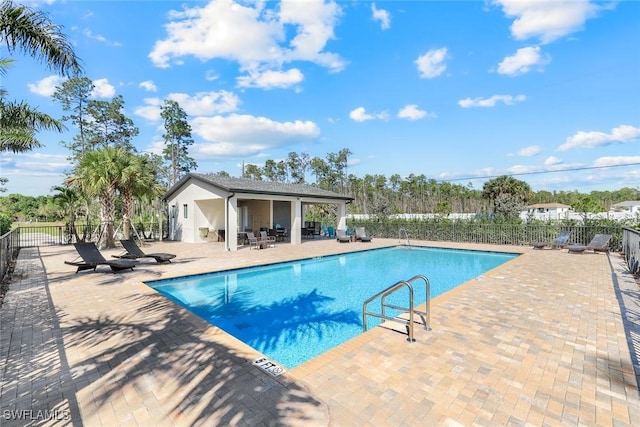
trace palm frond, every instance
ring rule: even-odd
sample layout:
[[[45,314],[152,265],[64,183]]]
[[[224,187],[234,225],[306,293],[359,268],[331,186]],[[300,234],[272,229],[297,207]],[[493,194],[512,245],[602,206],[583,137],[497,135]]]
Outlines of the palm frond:
[[[15,5],[10,1],[3,1],[0,7],[0,37],[10,52],[20,50],[38,60],[45,63],[48,67],[65,75],[79,74],[82,70],[79,59],[62,31],[62,27],[51,22],[48,15],[43,12],[21,5]]]
[[[10,151],[15,153],[29,151],[35,148],[43,146],[35,137],[34,132],[29,130],[13,128],[0,128],[0,152],[5,152]]]
[[[0,129],[11,128],[23,128],[35,131],[46,130],[51,130],[61,132],[66,129],[63,123],[44,113],[38,111],[24,102],[0,102]]]

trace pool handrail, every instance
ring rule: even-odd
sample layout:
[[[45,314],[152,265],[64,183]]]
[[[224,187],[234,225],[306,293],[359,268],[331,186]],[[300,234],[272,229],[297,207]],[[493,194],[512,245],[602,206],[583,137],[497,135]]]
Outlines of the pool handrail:
[[[388,308],[405,311],[409,312],[409,320],[406,325],[408,338],[408,342],[415,342],[414,333],[414,314],[418,314],[422,320],[426,330],[431,330],[430,323],[430,283],[427,277],[423,275],[417,275],[408,280],[402,280],[370,297],[363,304],[362,317],[363,315],[363,331],[368,331],[367,316],[371,316],[383,319],[403,323],[407,321],[396,317],[386,316],[385,309]],[[412,283],[420,279],[424,280],[426,293],[425,310],[424,312],[414,309],[414,293]],[[409,288],[409,308],[386,303],[386,297],[403,287]],[[368,304],[379,297],[381,301],[381,314],[375,313],[367,311]]]
[[[414,309],[413,310],[414,312],[422,317],[423,323],[426,331],[431,331],[430,322],[430,299],[431,301],[430,292],[430,282],[428,278],[424,275],[417,275],[406,281],[411,284],[417,280],[422,279],[425,283],[425,310],[424,312]]]
[[[411,245],[408,232],[405,228],[401,228],[400,230],[399,228],[399,235],[398,239],[399,243],[400,243],[403,232],[407,241],[407,246],[411,246]]]

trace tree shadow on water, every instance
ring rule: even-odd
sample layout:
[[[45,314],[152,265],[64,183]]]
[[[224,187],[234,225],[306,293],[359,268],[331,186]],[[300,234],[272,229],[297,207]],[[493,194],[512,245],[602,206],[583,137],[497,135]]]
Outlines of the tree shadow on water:
[[[359,328],[363,325],[359,313],[352,310],[331,310],[326,307],[334,298],[322,295],[315,289],[309,292],[301,294],[269,304],[256,304],[251,298],[250,292],[236,294],[220,303],[193,307],[193,312],[215,324],[240,339],[256,348],[266,351],[272,350],[279,346],[293,346],[299,343],[302,338],[314,338],[319,340],[345,325],[355,326]]]
[[[140,408],[146,408],[151,417],[145,424],[162,423],[168,417],[178,425],[271,425],[328,424],[327,406],[314,398],[301,386],[284,375],[274,378],[251,365],[252,361],[217,340],[215,334],[206,332],[207,326],[190,320],[182,308],[158,294],[130,296],[124,299],[123,306],[132,308],[128,314],[116,316],[107,315],[75,319],[64,328],[65,342],[86,354],[83,360],[75,364],[76,382],[92,388],[91,393],[98,407],[116,406],[116,401],[133,388],[138,394]]]

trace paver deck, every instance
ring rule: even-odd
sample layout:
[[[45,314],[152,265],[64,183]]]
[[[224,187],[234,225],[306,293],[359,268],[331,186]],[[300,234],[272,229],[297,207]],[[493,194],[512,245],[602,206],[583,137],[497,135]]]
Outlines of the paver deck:
[[[274,379],[251,364],[259,353],[155,293],[142,281],[361,249],[362,243],[339,244],[333,240],[313,241],[297,246],[283,244],[264,250],[225,252],[221,244],[155,243],[143,249],[147,252],[167,252],[179,255],[171,264],[161,265],[146,259],[131,272],[111,274],[106,266],[76,275],[74,268],[62,262],[77,257],[72,246],[22,249],[11,286],[0,312],[0,425],[45,425],[130,426],[169,425],[415,426],[520,425],[640,426],[640,402],[635,367],[640,346],[640,294],[637,283],[625,270],[621,257],[615,254],[570,254],[565,250],[534,250],[530,248],[417,242],[425,245],[522,252],[521,256],[432,301],[432,331],[416,330],[416,343],[409,343],[398,333],[380,326]],[[397,244],[396,240],[374,239],[370,247]],[[119,251],[104,251],[107,257]]]

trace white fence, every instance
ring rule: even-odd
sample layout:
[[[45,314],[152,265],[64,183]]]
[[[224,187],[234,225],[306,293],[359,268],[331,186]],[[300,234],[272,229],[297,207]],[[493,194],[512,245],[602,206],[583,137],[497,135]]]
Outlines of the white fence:
[[[583,215],[573,212],[563,212],[529,213],[524,211],[520,213],[521,220],[533,219],[546,221],[553,220],[570,220],[583,221]],[[593,219],[608,219],[617,221],[632,220],[640,221],[640,214],[637,213],[633,214],[628,212],[604,212],[600,213],[588,213],[586,218]],[[410,220],[418,220],[440,218],[444,215],[431,213],[421,214],[408,214],[395,214],[389,215],[389,219]],[[473,219],[478,218],[483,214],[471,213],[452,213],[443,217],[450,219]],[[376,215],[362,214],[349,214],[348,218],[354,220],[366,220],[375,219]]]

